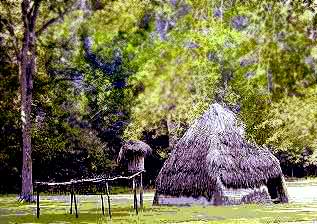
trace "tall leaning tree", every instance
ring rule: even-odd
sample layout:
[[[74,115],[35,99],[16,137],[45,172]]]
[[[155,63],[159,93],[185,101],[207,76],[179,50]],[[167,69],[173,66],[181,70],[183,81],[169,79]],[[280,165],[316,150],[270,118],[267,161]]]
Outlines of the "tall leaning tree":
[[[51,1],[47,0],[21,0],[19,1],[5,0],[0,3],[2,14],[0,21],[7,31],[11,39],[11,42],[14,49],[14,62],[18,65],[19,71],[21,102],[22,139],[22,150],[23,154],[22,175],[22,189],[20,199],[29,202],[33,200],[32,160],[32,152],[31,135],[32,121],[31,117],[32,107],[33,77],[35,76],[37,69],[37,65],[36,61],[37,57],[37,40],[47,29],[51,25],[62,20],[65,15],[76,7],[76,0]]]

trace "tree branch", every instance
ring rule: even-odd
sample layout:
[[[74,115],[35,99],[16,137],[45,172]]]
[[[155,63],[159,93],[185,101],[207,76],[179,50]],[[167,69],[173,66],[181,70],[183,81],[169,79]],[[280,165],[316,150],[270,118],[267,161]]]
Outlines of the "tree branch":
[[[13,48],[17,58],[18,61],[19,59],[19,48],[18,39],[14,31],[14,27],[11,22],[6,19],[1,19],[0,17],[0,23],[2,23],[12,37],[13,39]]]
[[[85,55],[86,60],[95,68],[101,70],[110,77],[120,72],[121,67],[122,63],[122,57],[120,52],[117,52],[113,59],[110,63],[103,60],[94,53],[93,52],[92,48],[93,42],[92,38],[88,36],[86,36],[82,38]]]
[[[21,4],[22,19],[24,26],[24,28],[28,28],[28,20],[29,8],[30,4],[29,0],[23,0]]]
[[[50,25],[56,22],[57,22],[60,17],[56,17],[54,18],[53,18],[44,23],[40,29],[36,31],[36,36],[40,36]]]
[[[40,6],[42,0],[34,0],[34,2],[29,12],[30,16],[29,15],[30,23],[30,28],[29,26],[30,31],[33,31],[35,29],[36,19],[38,15]]]
[[[49,26],[55,23],[59,20],[64,18],[65,15],[69,12],[70,12],[70,9],[66,9],[62,12],[60,12],[58,16],[50,19],[44,23],[43,23],[42,27],[37,30],[36,32],[36,36],[40,36]]]

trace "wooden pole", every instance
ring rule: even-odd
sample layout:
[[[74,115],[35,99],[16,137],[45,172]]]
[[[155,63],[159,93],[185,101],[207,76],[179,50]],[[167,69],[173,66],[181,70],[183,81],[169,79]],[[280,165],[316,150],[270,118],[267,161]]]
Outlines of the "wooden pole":
[[[104,204],[103,195],[101,193],[101,197],[102,211],[103,216],[104,214]]]
[[[70,214],[72,214],[72,209],[73,211],[72,207],[73,203],[73,190],[71,190],[71,196],[70,194],[71,198],[71,202],[70,209]]]
[[[108,211],[110,219],[112,218],[111,211],[110,198],[110,194],[109,189],[108,182],[106,182],[106,192],[108,200]]]
[[[140,208],[143,209],[143,182],[142,173],[140,173]]]
[[[39,198],[39,191],[37,186],[37,218],[39,218],[40,212]]]
[[[133,177],[133,184],[134,198],[134,208],[136,211],[137,216],[138,214],[138,210],[137,199],[136,184],[135,177]]]
[[[78,218],[77,204],[76,200],[75,193],[73,193],[74,200],[74,204],[75,208],[76,218]]]
[[[133,195],[134,193],[135,185],[135,181],[133,177],[132,181],[132,185]],[[135,196],[134,194],[133,203],[133,208],[134,210],[136,206],[135,205]]]

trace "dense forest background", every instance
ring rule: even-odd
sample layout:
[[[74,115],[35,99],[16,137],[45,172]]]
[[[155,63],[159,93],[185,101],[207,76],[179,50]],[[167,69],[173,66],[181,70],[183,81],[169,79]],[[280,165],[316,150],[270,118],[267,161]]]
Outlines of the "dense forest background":
[[[311,1],[273,0],[251,1],[183,0],[86,0],[60,1],[44,1],[39,11],[39,25],[43,24],[46,18],[57,15],[56,20],[37,38],[36,53],[37,70],[33,78],[32,123],[32,142],[33,180],[60,181],[103,174],[118,174],[124,169],[116,164],[116,159],[123,140],[136,139],[143,140],[153,148],[153,154],[145,161],[148,185],[153,181],[173,146],[192,122],[213,102],[222,103],[238,114],[246,129],[249,140],[268,147],[279,158],[284,173],[288,176],[317,175],[317,44],[317,6]],[[21,99],[18,67],[15,58],[17,41],[22,38],[20,1],[10,0],[0,0],[0,193],[20,192],[22,162]]]

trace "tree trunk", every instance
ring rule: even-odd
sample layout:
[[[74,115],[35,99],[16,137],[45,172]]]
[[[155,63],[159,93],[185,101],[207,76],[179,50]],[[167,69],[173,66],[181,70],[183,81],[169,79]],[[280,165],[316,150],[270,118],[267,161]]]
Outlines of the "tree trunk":
[[[171,152],[172,150],[175,146],[177,144],[178,140],[176,133],[177,125],[176,127],[175,121],[174,123],[171,119],[167,119],[166,123],[167,125],[169,141],[169,148]]]
[[[26,48],[25,50],[26,54],[22,53],[21,58],[20,66],[21,98],[21,115],[22,125],[23,155],[22,178],[22,188],[21,199],[28,201],[32,201],[33,188],[32,177],[32,164],[31,151],[32,153],[31,144],[31,127],[32,129],[31,120],[31,115],[32,93],[32,78],[33,72],[35,68],[35,64],[34,61],[30,60],[28,55],[26,55],[29,50]]]
[[[21,109],[22,131],[22,137],[23,143],[22,150],[23,154],[22,175],[22,191],[19,199],[29,202],[33,201],[33,191],[32,168],[32,159],[31,155],[32,151],[31,144],[31,133],[32,125],[31,118],[32,102],[33,80],[33,76],[36,70],[36,49],[35,44],[36,40],[35,31],[35,26],[40,2],[36,0],[32,7],[30,1],[24,0],[21,5],[22,13],[22,18],[24,27],[23,34],[23,40],[22,47],[19,58],[19,73],[20,77],[21,99]]]
[[[268,70],[267,73],[267,88],[269,93],[271,93],[273,90],[273,76],[272,71]]]

